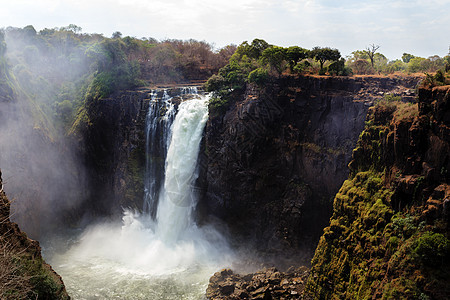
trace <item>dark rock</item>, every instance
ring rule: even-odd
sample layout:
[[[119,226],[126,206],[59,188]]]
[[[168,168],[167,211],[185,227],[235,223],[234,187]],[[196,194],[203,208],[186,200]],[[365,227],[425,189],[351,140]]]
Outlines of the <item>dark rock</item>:
[[[309,273],[306,267],[292,269],[292,272],[280,272],[273,268],[262,270],[252,274],[242,275],[235,274],[231,272],[226,272],[224,276],[219,272],[215,273],[208,286],[206,295],[208,299],[299,299],[303,294],[305,283]],[[224,291],[222,287],[234,285],[234,290],[230,294],[231,288]],[[244,290],[243,286],[247,286],[246,290]],[[310,299],[306,295],[304,299]]]
[[[311,77],[285,77],[263,87],[249,85],[243,93],[236,92],[230,97],[227,111],[223,114],[211,113],[206,130],[206,144],[207,154],[202,159],[202,166],[206,169],[205,194],[200,203],[205,215],[218,217],[231,227],[233,237],[242,238],[247,243],[252,240],[258,248],[269,251],[286,253],[287,249],[314,247],[331,214],[331,200],[347,176],[351,153],[364,126],[368,103],[376,99],[373,95],[394,92],[398,94],[415,87],[419,79],[415,78]],[[392,142],[397,150],[397,157],[401,153],[403,142],[401,133],[410,127],[399,128],[399,134],[393,137]],[[386,111],[377,118],[380,123],[391,119],[393,111]]]
[[[231,282],[228,281],[224,283],[220,283],[219,286],[221,294],[225,295],[229,295],[233,293],[235,290],[235,285]]]

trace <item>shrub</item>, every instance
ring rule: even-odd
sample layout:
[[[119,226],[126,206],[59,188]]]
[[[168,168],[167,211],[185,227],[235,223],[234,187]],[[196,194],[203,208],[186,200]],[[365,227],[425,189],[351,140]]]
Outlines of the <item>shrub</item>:
[[[251,72],[250,73],[248,77],[248,82],[250,83],[254,83],[259,85],[263,85],[267,80],[269,76],[268,77],[268,72],[266,69],[262,68],[257,68],[259,69],[256,69]]]
[[[348,67],[345,66],[345,60],[343,59],[338,60],[340,61],[336,61],[329,65],[328,67],[328,71],[330,75],[345,76],[351,75],[352,74],[352,70]]]
[[[414,253],[421,262],[426,265],[435,266],[442,264],[449,258],[450,250],[450,243],[448,239],[443,235],[439,233],[427,232],[418,239],[418,240],[414,249]]]
[[[384,94],[384,100],[388,102],[398,102],[402,100],[401,96],[396,96],[392,94]]]
[[[24,276],[21,269],[20,265],[16,261],[16,252],[10,243],[6,242],[3,238],[0,238],[0,299],[26,299],[31,292],[32,285],[29,280],[31,276]]]

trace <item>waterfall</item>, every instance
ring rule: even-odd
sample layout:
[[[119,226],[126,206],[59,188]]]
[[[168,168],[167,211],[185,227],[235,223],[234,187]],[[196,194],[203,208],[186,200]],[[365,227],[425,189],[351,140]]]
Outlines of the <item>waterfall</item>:
[[[167,242],[173,242],[177,240],[182,230],[190,226],[192,222],[191,213],[196,204],[196,198],[192,187],[197,175],[195,171],[201,138],[208,116],[208,96],[198,96],[196,87],[189,87],[180,89],[181,95],[197,95],[196,98],[183,102],[178,106],[178,114],[165,89],[161,101],[157,101],[157,93],[153,92],[146,119],[146,165],[144,199],[144,213],[149,214],[157,223],[157,233],[161,239]],[[164,166],[161,161],[165,161]]]
[[[180,104],[179,109],[172,127],[172,135],[170,144],[167,155],[165,169],[165,179],[163,191],[160,195],[157,217],[157,233],[165,241],[173,242],[177,240],[183,229],[192,226],[191,213],[196,204],[196,198],[193,189],[193,184],[197,176],[196,171],[197,159],[202,135],[208,116],[208,97],[201,97],[203,98],[189,100]]]
[[[164,89],[161,101],[157,101],[157,91],[151,91],[151,98],[148,111],[146,118],[146,160],[144,184],[144,196],[143,211],[148,214],[155,219],[159,195],[162,183],[164,179],[164,166],[170,139],[171,131],[171,126],[176,113],[175,107],[171,100],[172,99],[168,94]]]
[[[144,211],[140,213],[130,209],[125,209],[121,222],[117,221],[96,224],[86,228],[69,249],[62,254],[53,255],[49,261],[63,277],[68,291],[74,299],[203,299],[209,277],[216,271],[230,264],[234,257],[225,238],[210,225],[196,226],[191,214],[196,204],[196,198],[194,186],[197,175],[197,162],[202,135],[208,116],[208,97],[182,94],[196,90],[185,89],[178,97],[170,98],[166,91],[151,94],[145,132],[147,139]],[[176,109],[175,103],[180,98],[185,98]]]

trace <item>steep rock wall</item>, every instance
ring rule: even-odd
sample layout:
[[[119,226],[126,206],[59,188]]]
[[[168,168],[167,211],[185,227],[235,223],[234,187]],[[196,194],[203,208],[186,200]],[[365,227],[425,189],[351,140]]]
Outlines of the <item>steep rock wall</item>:
[[[74,135],[78,137],[81,155],[84,159],[89,183],[87,201],[78,209],[78,217],[84,216],[88,218],[114,215],[120,213],[122,207],[140,207],[143,196],[143,181],[145,162],[145,118],[151,91],[145,90],[137,90],[135,91],[122,91],[114,94],[110,97],[90,104],[87,108],[85,115],[79,118],[79,122],[74,127]]]
[[[249,242],[256,242],[258,247],[269,251],[296,248],[312,249],[331,214],[331,200],[348,174],[347,165],[359,135],[363,128],[367,109],[386,92],[402,95],[405,99],[413,98],[413,90],[419,78],[333,77],[284,77],[263,87],[249,86],[243,94],[235,94],[224,113],[211,112],[207,127],[203,166],[206,171],[205,195],[201,204],[205,215],[216,216],[230,226],[233,235]]]
[[[368,116],[366,128],[360,137],[350,165],[351,175],[341,188],[334,201],[333,215],[321,238],[312,261],[312,268],[307,287],[308,293],[319,299],[335,298],[344,299],[366,298],[401,299],[448,299],[450,295],[448,266],[450,261],[450,184],[450,151],[450,86],[419,89],[419,104],[381,103],[372,109]]]

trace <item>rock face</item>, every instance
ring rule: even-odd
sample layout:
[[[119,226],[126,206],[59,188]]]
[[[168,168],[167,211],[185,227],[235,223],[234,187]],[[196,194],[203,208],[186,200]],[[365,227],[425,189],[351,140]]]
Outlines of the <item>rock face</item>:
[[[361,134],[350,165],[351,174],[335,197],[333,215],[321,238],[312,261],[312,268],[307,287],[308,293],[324,299],[334,297],[341,299],[371,298],[424,299],[450,299],[450,282],[448,268],[450,261],[450,233],[449,229],[450,177],[450,86],[429,88],[425,87],[419,89],[419,104],[380,103],[369,111],[365,131]]]
[[[74,133],[78,138],[84,158],[86,167],[90,193],[87,197],[88,201],[80,207],[80,214],[89,212],[95,216],[106,216],[121,213],[121,207],[138,207],[143,204],[137,202],[143,199],[143,181],[145,161],[145,118],[151,91],[145,90],[136,91],[125,91],[114,94],[109,98],[97,101],[89,105],[86,114],[86,118],[77,124]]]
[[[276,269],[272,268],[243,276],[235,274],[229,269],[224,269],[214,274],[211,278],[206,293],[206,297],[213,300],[226,299],[307,299],[303,297],[303,292],[309,273],[306,267],[299,268],[290,270],[286,273],[280,272]]]
[[[145,152],[146,142],[145,123],[150,101],[152,97],[152,89],[139,89],[137,90],[121,91],[113,94],[108,98],[96,101],[87,106],[85,114],[80,116],[73,129],[73,134],[78,140],[81,154],[84,158],[89,185],[87,199],[84,204],[80,206],[76,214],[78,219],[84,216],[88,220],[94,217],[102,217],[116,215],[121,215],[123,208],[130,208],[142,210],[144,194]],[[187,91],[180,88],[173,87],[165,90],[175,106],[179,103],[181,94]],[[160,101],[164,93],[164,89],[156,89],[156,101]],[[163,163],[160,158],[152,158]]]
[[[382,98],[384,93],[393,93],[409,99],[419,78],[325,77],[284,77],[263,87],[249,86],[243,94],[236,93],[224,107],[211,111],[206,133],[205,154],[202,165],[206,172],[205,195],[201,203],[204,214],[216,216],[230,226],[233,235],[256,243],[260,249],[281,250],[292,248],[308,248],[315,244],[331,214],[331,200],[348,175],[347,165],[359,135],[363,129],[367,109],[372,105],[374,100]]]
[[[10,203],[3,190],[3,187],[0,170],[0,249],[1,253],[0,260],[0,299],[69,299],[61,278],[42,258],[41,253],[41,249],[38,242],[27,238],[26,234],[20,230],[17,224],[10,221]]]

